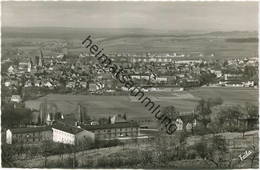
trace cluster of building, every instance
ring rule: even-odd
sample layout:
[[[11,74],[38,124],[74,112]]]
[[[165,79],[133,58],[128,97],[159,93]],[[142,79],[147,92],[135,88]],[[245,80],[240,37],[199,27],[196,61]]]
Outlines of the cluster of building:
[[[138,123],[134,122],[126,122],[128,121],[120,122],[113,122],[106,124],[102,125],[96,124],[77,124],[77,123],[73,126],[68,124],[62,120],[54,121],[53,120],[52,124],[48,125],[23,128],[7,129],[6,134],[6,144],[18,144],[22,143],[27,144],[37,143],[45,141],[51,141],[66,144],[76,145],[84,143],[93,142],[97,140],[102,140],[125,139],[134,139],[139,137],[139,127]]]
[[[258,58],[231,59],[223,63],[194,58],[190,59],[184,58],[193,55],[187,55],[174,53],[170,54],[152,54],[148,53],[140,55],[136,55],[111,54],[112,61],[126,69],[137,86],[142,87],[144,91],[156,91],[165,88],[177,89],[182,90],[186,87],[191,87],[200,86],[205,73],[214,77],[214,84],[221,86],[238,86],[249,87],[258,86],[252,77],[258,77]],[[44,56],[41,50],[40,55],[23,61],[16,64],[11,64],[2,77],[2,85],[10,89],[12,93],[9,99],[13,102],[20,103],[23,101],[23,96],[19,93],[19,89],[23,88],[40,87],[48,89],[61,89],[82,90],[97,94],[109,93],[118,91],[122,92],[127,91],[108,71],[101,68],[97,63],[94,56],[90,54],[81,54],[77,57],[69,57],[63,54],[56,56]],[[87,117],[84,113],[84,108],[79,105],[74,117],[70,115],[65,115],[58,113],[57,108],[54,104],[50,105],[43,102],[40,107],[39,111],[34,111],[32,123],[40,127],[12,129],[8,129],[6,135],[7,139],[7,143],[13,143],[21,141],[29,141],[33,142],[45,140],[51,140],[55,142],[74,144],[86,138],[93,140],[98,139],[105,140],[125,137],[126,138],[134,138],[139,136],[139,127],[149,127],[156,122],[147,118],[126,122],[122,122],[110,123],[103,125],[93,122],[86,122]],[[181,116],[176,120],[177,126],[177,130],[190,130],[197,125],[196,116]],[[205,57],[202,53],[197,53],[198,57]],[[249,79],[246,74],[251,76]],[[185,120],[190,117],[188,122]],[[59,120],[60,124],[55,123]],[[47,112],[48,109],[53,111]],[[210,57],[214,57],[213,53]]]
[[[96,140],[114,140],[112,139],[130,140],[149,136],[140,133],[140,128],[154,128],[159,125],[153,117],[135,118],[127,119],[126,115],[115,115],[111,117],[107,118],[106,122],[101,123],[95,119],[91,119],[88,115],[86,105],[78,104],[73,113],[69,114],[64,114],[59,112],[59,109],[55,103],[45,101],[40,104],[39,110],[34,110],[32,115],[31,124],[25,128],[7,129],[6,132],[6,143],[10,144],[23,143],[36,143],[48,140],[49,141],[57,142],[66,144],[70,144],[74,145],[79,144],[87,140],[95,141]],[[191,131],[197,124],[197,119],[195,113],[183,113],[175,120],[178,132],[184,130]]]
[[[219,79],[219,85],[223,86],[248,87],[256,87],[258,86],[257,82],[258,72],[258,58],[254,57],[252,58],[238,59],[228,60],[224,69],[223,68],[221,79]]]
[[[178,87],[182,88],[199,86],[203,83],[201,81],[204,74],[210,74],[216,80],[215,85],[226,86],[239,84],[242,86],[255,86],[256,82],[252,80],[246,80],[244,75],[245,67],[248,66],[258,69],[258,60],[255,58],[249,58],[232,60],[228,60],[226,65],[223,65],[218,62],[202,60],[203,59],[175,59],[181,56],[175,53],[170,55],[168,54],[159,54],[153,55],[149,53],[143,55],[129,55],[125,56],[117,54],[113,54],[111,57],[114,63],[124,67],[136,84],[144,88],[149,86],[162,88],[167,87]],[[20,88],[41,87],[52,89],[63,89],[78,90],[82,89],[91,93],[109,93],[117,91],[125,91],[121,84],[114,79],[109,73],[97,64],[94,57],[90,54],[81,54],[77,57],[69,57],[63,54],[56,56],[44,56],[42,50],[40,56],[36,56],[21,62],[17,65],[12,65],[8,68],[7,73],[3,75],[2,82],[6,87],[15,91]],[[229,72],[233,69],[239,70],[237,73]]]
[[[206,55],[205,55],[200,52],[191,52],[187,54],[182,53],[178,53],[174,52],[175,53],[158,53],[160,54],[152,53],[134,54],[111,54],[108,56],[115,56],[115,58],[114,60],[131,63],[139,63],[141,62],[146,63],[150,63],[150,62],[166,64],[167,63],[177,61],[177,63],[182,63],[182,61],[189,61],[187,60],[194,62],[201,62],[198,60],[194,60],[194,58],[209,57],[214,57],[214,54]],[[178,58],[179,59],[181,60],[178,61]],[[192,57],[192,60],[188,60],[191,59]],[[184,60],[181,59],[186,59]]]
[[[52,103],[48,103],[45,101],[40,106],[40,110],[35,112],[32,119],[30,127],[21,128],[9,129],[6,130],[6,144],[17,144],[21,143],[26,144],[34,144],[45,141],[50,141],[67,144],[76,145],[84,143],[107,140],[119,139],[120,140],[129,140],[153,137],[142,133],[141,129],[151,129],[160,127],[160,123],[151,117],[139,117],[127,119],[125,115],[117,115],[107,118],[107,121],[102,123],[96,120],[90,118],[87,114],[86,108],[80,104],[78,104],[76,109],[73,114],[64,115],[58,111],[57,106]],[[174,121],[177,128],[175,133],[184,131],[187,132],[193,132],[196,126],[202,126],[200,121],[198,115],[193,112],[181,112],[179,116]],[[249,129],[255,129],[258,124],[258,118],[246,117],[240,117],[237,123],[237,127],[242,125]]]
[[[59,120],[52,120],[50,124],[48,117],[44,122],[49,122],[48,125],[23,128],[9,129],[6,130],[6,144],[14,144],[21,143],[28,144],[37,143],[45,141],[50,141],[62,143],[75,145],[90,141],[93,142],[96,140],[111,140],[115,139],[124,140],[129,140],[136,139],[142,136],[140,133],[140,128],[148,128],[153,127],[154,120],[148,118],[133,120],[128,121],[119,117],[116,115],[111,117],[109,123],[103,124],[99,124],[93,121],[87,124],[83,123],[79,121],[74,121],[75,125],[68,123],[64,118]],[[177,127],[177,131],[181,131],[185,130],[190,131],[197,126],[197,118],[194,114],[186,113],[178,117],[175,121]]]

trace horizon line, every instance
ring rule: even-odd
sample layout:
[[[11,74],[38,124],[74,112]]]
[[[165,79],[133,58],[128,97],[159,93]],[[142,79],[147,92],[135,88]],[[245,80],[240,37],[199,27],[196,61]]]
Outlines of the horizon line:
[[[234,32],[257,32],[260,30],[225,30],[215,29],[217,30],[211,29],[193,29],[195,30],[189,29],[181,29],[176,30],[153,28],[148,28],[130,27],[109,27],[105,28],[99,27],[81,27],[63,26],[3,26],[3,25],[0,27],[5,28],[58,28],[75,29],[123,29],[121,30],[128,29],[137,29],[148,30],[161,31],[168,32],[172,31],[179,32],[189,31],[200,32]]]

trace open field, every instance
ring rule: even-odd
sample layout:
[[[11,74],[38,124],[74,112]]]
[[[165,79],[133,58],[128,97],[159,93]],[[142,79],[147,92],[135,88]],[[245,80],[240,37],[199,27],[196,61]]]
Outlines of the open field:
[[[214,53],[216,58],[221,59],[232,58],[236,58],[253,57],[257,56],[257,43],[242,43],[226,42],[224,38],[210,38],[206,37],[195,39],[191,39],[187,38],[183,39],[177,39],[169,37],[163,37],[159,38],[155,37],[149,38],[145,37],[139,38],[135,37],[133,38],[128,37],[124,38],[116,39],[101,42],[102,49],[103,47],[106,53],[114,52],[125,53],[144,53],[148,52],[155,53],[161,53],[174,52],[187,54],[197,52],[201,52],[207,56],[201,58],[207,59],[211,59],[211,57],[206,57],[213,53]],[[63,51],[55,52],[56,48],[62,48],[61,45],[54,46],[40,45],[39,44],[43,39],[24,39],[18,38],[20,39],[12,39],[12,41],[6,41],[5,38],[3,42],[5,46],[3,48],[4,50],[15,47],[21,49],[27,54],[31,56],[38,55],[39,48],[44,48],[43,50],[46,55],[56,55]],[[87,50],[81,47],[81,43],[83,39],[78,39],[76,40],[70,40],[66,41],[69,45],[65,47],[68,49],[68,53],[77,55]],[[22,42],[25,40],[31,44],[31,43],[36,45],[24,45]],[[60,42],[64,42],[64,40],[57,40]],[[44,39],[46,41],[49,41],[49,39]],[[14,42],[17,45],[13,45]],[[54,49],[51,52],[50,49]],[[7,56],[2,56],[5,58]]]
[[[46,98],[48,103],[56,103],[58,110],[64,113],[64,114],[75,113],[77,108],[77,104],[80,103],[87,107],[89,115],[93,117],[111,116],[115,114],[121,114],[126,113],[129,118],[134,117],[152,117],[143,104],[137,101],[133,100],[133,97],[127,96],[99,96],[69,95],[64,95],[52,94],[40,98],[36,100],[26,101],[26,106],[30,108],[39,109],[40,102],[41,104]],[[246,88],[232,88],[218,87],[214,88],[208,87],[201,87],[203,88],[193,89],[187,92],[181,92],[190,97],[182,97],[178,91],[179,96],[176,97],[175,95],[170,96],[168,92],[165,97],[165,92],[161,92],[149,94],[147,93],[148,96],[155,96],[150,99],[156,99],[153,103],[158,104],[162,107],[172,105],[176,107],[179,111],[184,112],[188,112],[193,110],[197,103],[200,98],[209,98],[220,97],[224,100],[224,104],[244,105],[247,102],[249,102],[257,105],[258,101],[258,89]]]
[[[209,98],[220,97],[224,100],[224,104],[228,104],[241,105],[245,104],[247,102],[252,103],[256,105],[258,105],[258,89],[248,88],[240,88],[234,87],[236,88],[230,87],[204,87],[188,91],[193,95],[197,97],[204,98]]]
[[[152,116],[147,110],[144,105],[138,102],[130,102],[129,96],[88,96],[58,95],[48,95],[37,100],[31,101],[27,101],[26,104],[27,107],[38,109],[41,102],[47,97],[47,102],[55,103],[60,111],[66,114],[72,113],[76,111],[77,105],[79,102],[88,108],[88,114],[95,117],[106,116],[111,116],[115,114],[119,114],[126,113],[128,117],[137,117],[141,116],[144,117],[148,116]],[[172,105],[176,106],[179,110],[187,111],[192,110],[196,102],[192,100],[186,100],[184,105],[184,100],[170,100],[168,101],[155,101],[156,104],[160,104],[162,106]]]
[[[86,36],[90,35],[94,42],[100,41],[99,46],[103,48],[105,52],[110,53],[110,52],[115,53],[117,52],[122,53],[161,53],[174,52],[188,54],[195,52],[200,52],[205,55],[204,59],[219,59],[236,58],[253,57],[257,56],[258,42],[233,42],[227,41],[227,39],[234,38],[257,38],[257,32],[198,32],[167,32],[155,30],[125,29],[96,29],[48,28],[19,28],[21,29],[13,28],[3,28],[3,49],[2,54],[3,58],[12,57],[12,55],[8,55],[7,50],[11,50],[18,48],[24,51],[25,55],[32,56],[39,55],[39,48],[43,48],[44,55],[54,55],[63,51],[59,50],[64,47],[68,49],[68,53],[77,55],[87,50],[81,47],[81,43]],[[215,58],[206,57],[213,53],[215,54]]]

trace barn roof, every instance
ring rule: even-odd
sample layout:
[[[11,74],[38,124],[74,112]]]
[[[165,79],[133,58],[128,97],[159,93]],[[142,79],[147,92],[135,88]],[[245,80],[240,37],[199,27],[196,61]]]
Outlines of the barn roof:
[[[65,124],[59,123],[57,123],[53,125],[53,128],[56,129],[69,133],[73,134],[77,134],[78,133],[84,131],[84,129],[75,127]]]
[[[42,127],[34,127],[22,128],[10,129],[10,131],[14,134],[20,134],[27,133],[40,132],[45,131],[49,131],[53,130],[51,128],[51,126],[46,126]]]

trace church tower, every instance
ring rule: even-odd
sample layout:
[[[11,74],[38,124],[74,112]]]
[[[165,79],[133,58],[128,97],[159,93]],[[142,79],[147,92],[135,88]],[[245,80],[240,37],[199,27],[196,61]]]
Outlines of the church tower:
[[[28,67],[27,71],[30,72],[31,72],[31,71],[33,67],[33,63],[31,59],[31,57],[28,63]]]
[[[42,66],[40,67],[44,66],[44,62],[43,53],[41,49],[40,51],[40,55],[41,53],[39,60],[39,66]]]

